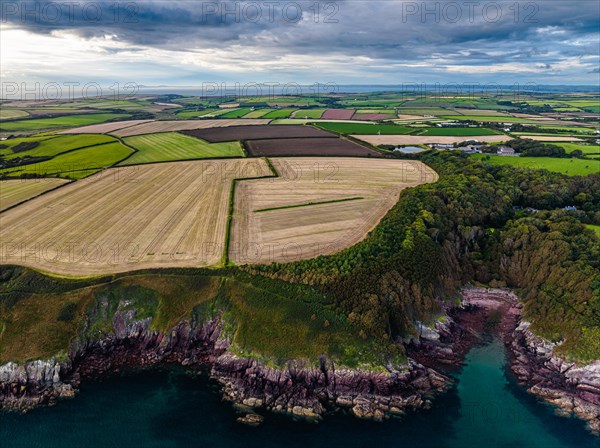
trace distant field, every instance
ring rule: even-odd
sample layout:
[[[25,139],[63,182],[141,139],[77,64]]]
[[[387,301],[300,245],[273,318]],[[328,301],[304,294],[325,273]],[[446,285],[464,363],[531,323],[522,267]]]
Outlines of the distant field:
[[[340,119],[345,120],[352,119],[355,111],[352,109],[349,110],[345,109],[327,109],[321,116],[322,119],[331,119],[335,120]]]
[[[107,170],[80,182],[75,182],[27,202],[2,214],[0,240],[13,242],[18,249],[12,254],[3,253],[1,262],[23,264],[55,273],[71,275],[88,275],[128,271],[143,268],[174,267],[196,267],[219,264],[223,253],[232,178],[271,175],[264,160],[236,159],[166,163],[124,167]],[[39,255],[25,257],[25,253]]]
[[[297,109],[279,109],[270,112],[264,115],[263,118],[268,119],[274,119],[287,118]]]
[[[379,133],[385,135],[406,134],[416,130],[411,128],[395,125],[374,124],[349,123],[345,122],[341,123],[335,122],[324,122],[318,123],[318,127],[342,134],[377,134]]]
[[[571,142],[584,141],[579,138],[575,137],[564,136],[559,134],[553,135],[543,135],[523,134],[519,134],[526,138],[532,140],[543,142]]]
[[[548,129],[562,131],[567,132],[571,132],[587,134],[595,134],[595,128],[586,127],[564,126],[543,126],[543,125],[539,127],[545,130]]]
[[[282,125],[280,126],[232,126],[226,127],[201,129],[185,131],[183,133],[212,143],[245,140],[268,139],[278,139],[308,137],[336,138],[337,136],[329,132],[311,126],[293,125]]]
[[[124,120],[126,121],[112,122],[92,125],[74,128],[59,132],[59,134],[98,134],[111,133],[117,130],[126,128],[145,123],[151,122],[154,120]]]
[[[257,157],[270,156],[345,156],[380,157],[379,153],[369,148],[345,139],[337,138],[284,138],[280,139],[251,140],[246,143],[249,155]]]
[[[326,109],[302,109],[294,112],[292,115],[293,118],[314,118],[316,119],[321,118]]]
[[[467,116],[511,116],[504,112],[500,112],[502,111],[483,109],[485,110],[471,109],[464,109],[456,108],[454,109],[450,109],[451,112],[455,112]]]
[[[220,115],[220,118],[226,119],[233,118],[240,118],[253,111],[252,110],[251,108],[241,108],[239,109],[235,109],[229,112]]]
[[[529,119],[517,117],[490,116],[470,115],[445,115],[441,118],[455,120],[466,120],[488,122],[496,122],[519,123],[523,123],[534,122],[536,119]]]
[[[178,133],[166,133],[150,134],[128,137],[124,139],[125,143],[135,148],[138,151],[124,161],[119,165],[127,165],[147,163],[168,161],[222,157],[243,157],[244,153],[239,142],[213,143],[209,143],[199,139]]]
[[[352,137],[365,141],[375,146],[382,145],[418,145],[432,143],[437,143],[448,144],[457,143],[466,140],[467,138],[460,136],[442,136],[420,135],[385,135],[352,135]],[[510,137],[498,134],[499,135],[490,135],[473,137],[472,139],[482,142],[491,143],[508,141],[512,138]]]
[[[284,262],[313,258],[319,255],[335,253],[362,240],[396,202],[402,189],[437,180],[437,174],[420,162],[361,158],[300,158],[274,158],[270,160],[281,177],[277,179],[264,179],[240,182],[236,187],[235,204],[229,253],[231,261],[238,264]],[[338,201],[319,204],[313,203]]]
[[[397,118],[396,115],[392,114],[368,113],[356,113],[353,115],[353,119],[359,120],[378,121],[387,120]]]
[[[46,191],[68,182],[67,180],[54,178],[45,178],[41,179],[32,179],[0,180],[0,212],[14,205],[38,195]]]
[[[177,116],[183,118],[196,118],[217,111],[217,109],[204,109],[206,110],[194,111],[183,111],[177,112]]]
[[[567,159],[544,157],[514,157],[498,156],[492,155],[487,159],[488,155],[476,154],[471,156],[478,159],[485,158],[484,162],[496,165],[508,165],[533,169],[545,169],[551,171],[574,176],[579,175],[583,176],[600,172],[600,161],[585,160],[579,159]]]
[[[85,135],[61,135],[54,137],[36,137],[22,138],[6,140],[0,143],[0,155],[7,160],[28,156],[33,157],[53,157],[57,155],[74,149],[117,141],[115,138],[104,135],[98,135],[89,134]],[[40,143],[32,149],[24,151],[13,152],[12,148],[25,144],[33,144]],[[2,148],[3,144],[9,148]]]
[[[0,171],[0,173],[17,176],[23,174],[48,175],[74,179],[85,177],[105,167],[112,166],[131,154],[132,150],[116,142],[76,150],[58,155],[49,160],[37,163],[22,166],[14,168],[7,168]]]
[[[20,120],[8,122],[4,122],[0,124],[0,130],[8,131],[27,130],[35,130],[70,127],[81,126],[100,123],[113,119],[129,117],[125,114],[99,113],[101,114],[91,114],[71,115],[52,118]]]
[[[403,107],[397,109],[400,114],[415,115],[434,115],[432,116],[448,115],[452,113],[452,110],[441,108],[432,107],[430,108],[401,108]]]
[[[246,126],[257,125],[265,125],[269,123],[269,120],[259,119],[207,119],[205,120],[152,121],[115,131],[111,133],[120,137],[124,137],[162,132],[169,132],[198,129],[203,129],[217,127],[224,127],[244,125]]]
[[[419,135],[436,136],[459,136],[464,137],[481,136],[498,134],[500,133],[492,129],[482,128],[458,127],[431,127],[429,128],[425,128],[423,132],[419,132],[418,136]]]
[[[562,147],[569,153],[575,150],[581,150],[585,155],[589,155],[596,154],[600,155],[600,145],[587,145],[571,143],[556,143],[556,145]]]
[[[260,109],[258,110],[250,111],[250,112],[243,116],[243,118],[261,118],[268,113],[273,111],[275,109]]]
[[[0,108],[0,120],[12,119],[16,118],[25,117],[29,115],[27,112],[21,110],[13,109]]]

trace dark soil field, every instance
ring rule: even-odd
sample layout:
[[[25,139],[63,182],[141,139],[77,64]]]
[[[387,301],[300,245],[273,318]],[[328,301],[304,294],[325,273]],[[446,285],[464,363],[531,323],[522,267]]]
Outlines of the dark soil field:
[[[354,110],[334,109],[327,109],[323,114],[321,118],[324,119],[352,119],[353,116],[355,111]]]
[[[336,138],[287,138],[285,139],[253,140],[246,143],[249,155],[254,156],[370,156],[377,157],[381,155],[373,150],[347,140]]]
[[[186,134],[213,143],[230,141],[268,139],[297,138],[311,138],[315,137],[324,138],[333,138],[337,136],[324,130],[315,128],[311,126],[297,125],[270,125],[265,126],[234,126],[219,128],[201,129],[186,131],[182,132]]]

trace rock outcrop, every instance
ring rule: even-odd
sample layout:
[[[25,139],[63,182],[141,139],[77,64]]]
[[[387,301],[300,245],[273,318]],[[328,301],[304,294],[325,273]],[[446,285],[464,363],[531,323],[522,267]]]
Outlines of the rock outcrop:
[[[204,322],[182,321],[165,334],[151,328],[151,319],[137,319],[134,310],[117,311],[112,319],[113,333],[98,340],[82,338],[73,344],[66,360],[39,360],[19,365],[11,362],[0,367],[0,409],[27,410],[39,405],[53,405],[58,399],[72,397],[82,380],[109,373],[164,364],[177,364],[196,369],[209,369],[211,374],[222,386],[224,397],[243,410],[244,415],[238,419],[243,424],[258,425],[262,418],[253,411],[260,409],[289,414],[297,418],[319,420],[328,411],[344,409],[358,417],[379,420],[420,408],[428,408],[435,395],[447,389],[452,381],[439,370],[460,365],[466,352],[482,338],[493,312],[502,317],[494,326],[509,349],[511,368],[519,381],[533,393],[554,404],[566,415],[574,415],[587,421],[591,431],[600,432],[600,361],[588,366],[579,366],[566,362],[554,354],[554,345],[534,335],[526,322],[521,322],[521,303],[511,291],[495,289],[471,288],[463,290],[463,303],[459,306],[447,306],[445,315],[429,326],[417,323],[420,335],[406,342],[407,364],[379,372],[340,368],[323,356],[316,367],[299,360],[290,362],[285,368],[267,367],[256,360],[237,357],[229,351],[230,341],[222,334],[223,325],[219,317]]]
[[[554,354],[555,345],[533,334],[529,329],[530,323],[522,321],[512,333],[508,335],[507,340],[512,353],[511,360],[511,368],[521,384],[527,386],[529,392],[538,396],[557,407],[560,414],[567,416],[576,416],[586,421],[589,429],[596,434],[600,434],[600,360],[585,366],[578,366],[574,363],[568,362]]]

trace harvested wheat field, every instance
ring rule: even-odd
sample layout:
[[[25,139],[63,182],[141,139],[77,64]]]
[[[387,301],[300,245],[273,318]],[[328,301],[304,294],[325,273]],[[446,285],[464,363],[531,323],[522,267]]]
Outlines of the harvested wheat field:
[[[421,162],[359,158],[311,157],[270,158],[280,177],[239,182],[236,187],[229,256],[232,262],[240,264],[280,262],[288,262],[337,252],[361,241],[397,201],[402,189],[437,180],[437,174]]]
[[[567,136],[553,136],[531,135],[522,135],[519,137],[523,138],[543,142],[579,142],[584,141],[580,138],[573,137]]]
[[[26,179],[4,180],[0,181],[0,211],[1,211],[34,197],[44,192],[52,189],[69,182],[68,180],[55,178],[39,178],[35,179]]]
[[[212,120],[190,120],[168,121],[155,121],[144,123],[118,130],[111,133],[120,137],[126,137],[136,135],[148,134],[162,132],[170,132],[187,130],[246,125],[266,125],[271,121],[267,119],[216,119]]]
[[[509,141],[511,137],[500,134],[498,135],[488,135],[472,137],[464,136],[443,136],[399,135],[351,135],[355,138],[369,143],[373,145],[414,145],[434,143],[445,144],[449,144],[461,142],[467,140],[489,143]]]
[[[110,133],[114,131],[141,124],[150,122],[153,120],[124,120],[126,121],[111,122],[92,125],[85,126],[71,129],[60,132],[62,134],[97,134]]]
[[[315,127],[299,125],[282,125],[278,126],[233,126],[218,128],[202,129],[187,131],[183,133],[213,143],[246,140],[277,139],[304,138],[336,138],[337,135]]]
[[[0,215],[1,262],[25,265],[64,275],[87,275],[128,271],[143,268],[205,266],[219,264],[223,253],[232,178],[268,175],[272,173],[263,160],[237,159],[167,163],[109,169],[31,200]]]

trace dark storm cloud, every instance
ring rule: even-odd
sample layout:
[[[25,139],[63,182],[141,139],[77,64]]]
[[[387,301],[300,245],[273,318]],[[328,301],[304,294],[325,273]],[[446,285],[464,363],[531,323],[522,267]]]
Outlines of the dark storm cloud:
[[[599,46],[598,19],[600,15],[600,2],[594,0],[564,1],[500,1],[496,2],[434,1],[328,1],[317,2],[259,1],[226,2],[180,1],[116,2],[112,0],[100,2],[2,2],[2,23],[36,33],[46,34],[57,30],[70,32],[85,38],[111,36],[115,40],[135,46],[191,52],[201,49],[237,46],[241,49],[260,49],[252,56],[260,59],[277,58],[292,54],[331,54],[397,63],[415,63],[424,62],[438,66],[451,65],[481,65],[503,63],[528,63],[549,69],[565,58],[598,56]],[[60,5],[73,4],[71,10]],[[62,13],[57,17],[56,4]]]

